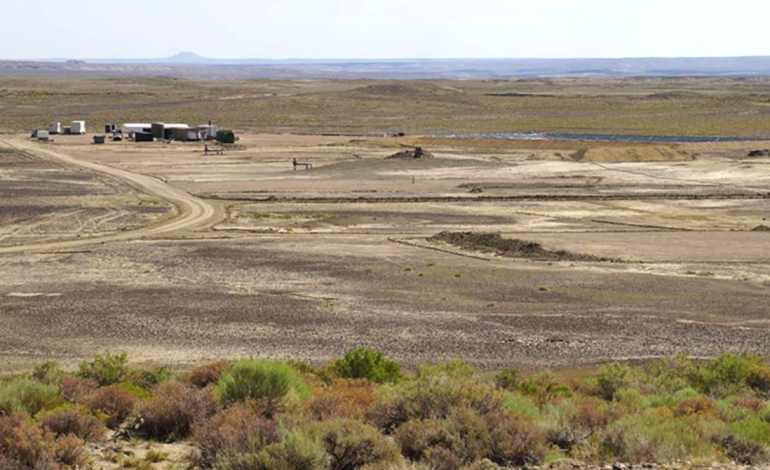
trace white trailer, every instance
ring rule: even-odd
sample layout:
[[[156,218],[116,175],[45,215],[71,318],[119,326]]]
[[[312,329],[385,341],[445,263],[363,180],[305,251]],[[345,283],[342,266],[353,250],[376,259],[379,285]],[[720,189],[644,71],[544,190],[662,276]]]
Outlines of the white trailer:
[[[152,123],[126,123],[122,125],[122,132],[127,135],[129,132],[140,133],[152,133]]]
[[[82,134],[86,134],[86,122],[84,121],[72,121],[71,126],[71,134],[75,135]]]
[[[48,129],[49,134],[54,135],[61,134],[62,132],[62,126],[60,122],[51,122],[49,126],[49,131]]]
[[[37,135],[37,140],[44,141],[48,141],[49,139],[49,132],[44,130],[38,130]]]

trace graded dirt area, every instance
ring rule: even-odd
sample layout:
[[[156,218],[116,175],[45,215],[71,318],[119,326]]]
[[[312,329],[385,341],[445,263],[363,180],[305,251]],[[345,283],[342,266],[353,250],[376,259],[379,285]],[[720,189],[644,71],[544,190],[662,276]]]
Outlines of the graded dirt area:
[[[136,360],[183,366],[220,358],[251,355],[322,362],[354,346],[371,346],[406,364],[460,358],[483,367],[585,364],[609,360],[684,353],[701,357],[729,350],[770,354],[770,234],[752,230],[770,220],[770,158],[746,156],[759,143],[697,144],[676,146],[695,159],[648,162],[575,162],[571,153],[592,144],[548,145],[544,142],[470,146],[464,139],[368,138],[277,135],[246,135],[223,155],[205,155],[201,143],[114,143],[92,146],[88,137],[60,136],[52,145],[32,144],[27,165],[54,165],[39,150],[75,159],[55,170],[115,181],[121,197],[152,190],[162,201],[152,207],[197,206],[201,211],[178,211],[125,227],[123,239],[95,238],[75,247],[0,254],[0,372],[16,371],[50,358],[70,365],[105,350],[126,350]],[[575,253],[574,259],[550,261],[510,258],[427,239],[442,231],[502,233],[502,237],[540,243],[545,250]],[[387,155],[421,144],[436,158],[423,160],[386,160]],[[73,237],[69,227],[49,226],[44,240]],[[80,185],[84,195],[111,207],[110,199],[88,185]],[[127,182],[98,172],[105,167],[136,177]],[[293,171],[292,159],[313,164],[313,169]],[[21,172],[18,152],[5,164]],[[77,160],[95,165],[91,171],[76,167]],[[29,197],[15,185],[13,198]],[[13,219],[18,231],[24,230],[24,220]]]

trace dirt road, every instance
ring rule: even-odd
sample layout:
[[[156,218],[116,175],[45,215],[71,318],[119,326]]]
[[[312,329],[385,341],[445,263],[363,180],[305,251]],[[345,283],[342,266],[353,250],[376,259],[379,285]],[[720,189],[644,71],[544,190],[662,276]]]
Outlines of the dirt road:
[[[133,173],[93,162],[84,161],[56,151],[49,150],[28,142],[0,138],[0,144],[18,150],[43,158],[56,160],[67,165],[80,167],[117,178],[138,191],[165,200],[177,208],[176,216],[158,225],[146,227],[116,234],[73,240],[7,247],[0,248],[0,254],[49,251],[76,248],[103,243],[167,235],[178,232],[195,230],[211,226],[224,219],[224,212],[222,208],[193,196],[152,177]]]

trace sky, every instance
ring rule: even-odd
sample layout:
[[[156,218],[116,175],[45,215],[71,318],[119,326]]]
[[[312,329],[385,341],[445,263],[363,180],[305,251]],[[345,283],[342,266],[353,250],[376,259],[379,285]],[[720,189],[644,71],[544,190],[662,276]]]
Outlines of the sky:
[[[244,59],[249,58],[283,59],[288,58],[567,58],[678,57],[749,56],[770,55],[767,22],[770,17],[770,2],[766,0],[224,0],[129,0],[121,3],[99,0],[0,0],[0,59],[16,60],[54,58],[164,58],[186,50],[210,58]]]

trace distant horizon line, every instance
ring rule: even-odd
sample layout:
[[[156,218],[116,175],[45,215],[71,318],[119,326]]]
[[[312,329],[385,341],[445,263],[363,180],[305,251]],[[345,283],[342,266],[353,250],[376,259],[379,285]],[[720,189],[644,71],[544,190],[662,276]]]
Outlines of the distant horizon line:
[[[97,61],[103,63],[110,61],[150,61],[154,62],[170,60],[181,64],[180,60],[207,60],[221,62],[242,62],[253,61],[276,62],[288,62],[293,61],[306,62],[317,61],[328,62],[341,61],[345,62],[356,61],[372,62],[423,61],[483,61],[548,60],[559,61],[582,60],[679,60],[710,59],[743,59],[770,58],[770,52],[766,55],[720,55],[710,56],[689,55],[674,56],[656,55],[634,56],[599,57],[586,56],[576,57],[509,56],[505,57],[408,57],[296,57],[270,58],[262,57],[228,58],[212,57],[190,52],[181,52],[175,55],[162,57],[125,57],[121,58],[111,57],[69,57],[47,58],[0,58],[0,61],[35,62]]]

